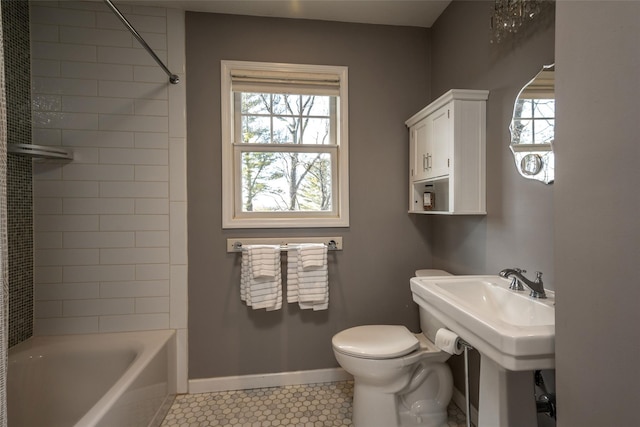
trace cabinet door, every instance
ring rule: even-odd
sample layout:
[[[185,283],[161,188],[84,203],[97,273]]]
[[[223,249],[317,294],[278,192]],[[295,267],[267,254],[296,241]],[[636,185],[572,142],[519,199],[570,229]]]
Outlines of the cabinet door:
[[[427,156],[428,134],[428,127],[427,120],[423,120],[416,124],[412,129],[411,137],[412,137],[411,146],[412,154],[410,152],[412,180],[417,181],[427,178]]]
[[[450,112],[449,106],[445,106],[436,111],[427,118],[427,137],[428,143],[426,146],[425,160],[426,168],[426,178],[433,178],[446,176],[449,174],[450,158],[450,151],[452,148],[452,134]]]

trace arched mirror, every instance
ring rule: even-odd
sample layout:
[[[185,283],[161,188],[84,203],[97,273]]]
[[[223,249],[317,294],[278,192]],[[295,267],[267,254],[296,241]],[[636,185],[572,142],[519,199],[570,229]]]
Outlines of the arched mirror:
[[[554,64],[544,67],[520,92],[515,102],[512,120],[510,126],[511,140],[510,147],[514,156],[516,167],[523,177],[540,181],[550,185],[554,179],[554,155],[553,150],[555,118],[554,71]]]

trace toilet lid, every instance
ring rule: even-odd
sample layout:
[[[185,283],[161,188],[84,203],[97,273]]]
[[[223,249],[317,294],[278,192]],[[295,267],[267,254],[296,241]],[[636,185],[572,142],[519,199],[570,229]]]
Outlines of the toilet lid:
[[[334,348],[338,351],[345,354],[363,358],[385,359],[403,356],[415,350],[419,347],[419,340],[406,327],[397,325],[367,325],[350,328],[340,332],[333,337],[332,342]]]

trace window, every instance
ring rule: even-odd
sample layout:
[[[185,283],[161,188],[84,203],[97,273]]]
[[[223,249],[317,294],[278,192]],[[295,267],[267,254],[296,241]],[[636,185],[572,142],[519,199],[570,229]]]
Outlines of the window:
[[[543,70],[531,81],[525,86],[519,94],[514,107],[513,120],[510,127],[512,138],[512,144],[523,145],[548,145],[553,143],[554,137],[555,115],[555,76],[553,66],[545,66]]]
[[[554,138],[555,112],[555,100],[546,98],[524,98],[520,97],[516,102],[514,114],[514,122],[512,128],[514,143],[520,144],[524,143],[533,144],[547,144],[552,142]]]
[[[223,228],[336,227],[348,226],[348,190],[347,67],[261,63],[233,61],[222,61],[222,134]]]

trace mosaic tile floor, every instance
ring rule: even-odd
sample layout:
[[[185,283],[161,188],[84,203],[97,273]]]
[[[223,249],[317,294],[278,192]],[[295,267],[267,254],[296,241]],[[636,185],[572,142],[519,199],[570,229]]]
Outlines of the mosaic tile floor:
[[[236,427],[261,427],[284,426],[311,427],[351,426],[351,409],[353,389],[353,381],[301,385],[186,395],[177,396],[161,427],[206,427],[213,426]],[[453,403],[448,408],[449,416],[448,427],[465,427],[465,414]]]

